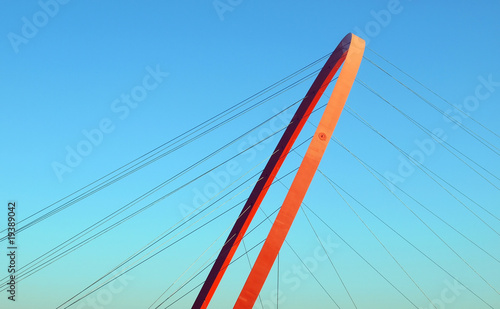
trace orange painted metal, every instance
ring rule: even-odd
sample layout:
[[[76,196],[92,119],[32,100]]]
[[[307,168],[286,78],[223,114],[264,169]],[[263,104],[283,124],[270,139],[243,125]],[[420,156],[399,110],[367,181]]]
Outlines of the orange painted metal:
[[[351,40],[351,47],[355,46],[354,50],[349,48],[339,62],[345,58],[344,64],[329,101],[312,140],[272,227],[237,301],[234,308],[252,308],[270,271],[296,215],[322,158],[344,106],[357,73],[362,58],[364,47],[364,41],[354,35]]]
[[[331,97],[309,147],[267,239],[236,303],[234,308],[252,308],[272,266],[305,195],[333,132],[353,83],[361,61],[365,45],[364,40],[352,34],[347,34],[334,51],[320,72],[300,105],[267,164],[230,233],[203,286],[192,308],[206,308],[210,301],[222,277],[257,210],[297,137],[320,98],[339,68],[343,65]]]

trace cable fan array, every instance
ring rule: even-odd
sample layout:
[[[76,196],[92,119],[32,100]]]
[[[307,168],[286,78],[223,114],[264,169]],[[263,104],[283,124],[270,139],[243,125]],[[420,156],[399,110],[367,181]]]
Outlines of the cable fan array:
[[[408,182],[395,182],[388,178],[386,171],[389,165],[378,160],[382,154],[372,156],[355,141],[340,138],[352,134],[341,131],[332,137],[333,152],[342,158],[340,165],[356,171],[360,190],[353,190],[351,180],[326,165],[321,165],[312,185],[322,189],[321,201],[308,195],[301,206],[299,228],[311,234],[326,262],[322,272],[318,273],[302,252],[300,240],[293,235],[285,241],[285,245],[274,268],[277,278],[269,277],[263,291],[286,289],[283,277],[289,265],[298,265],[309,279],[308,284],[317,291],[316,301],[330,308],[369,308],[364,289],[358,283],[360,275],[338,253],[329,252],[321,235],[331,234],[354,263],[378,282],[394,300],[387,300],[387,307],[396,304],[412,308],[440,308],[439,297],[440,290],[425,273],[457,282],[475,308],[498,308],[500,304],[500,283],[497,276],[500,270],[499,247],[490,245],[500,237],[498,207],[492,202],[499,194],[498,162],[484,159],[500,155],[498,132],[458,107],[368,47],[363,66],[354,86],[352,102],[347,104],[343,118],[353,131],[369,135],[377,147],[409,162],[416,172]],[[59,267],[60,262],[73,256],[105,235],[117,234],[118,227],[132,225],[139,218],[147,218],[149,209],[177,207],[175,197],[206,180],[207,175],[218,170],[233,160],[239,160],[260,145],[270,143],[286,129],[286,124],[255,143],[235,150],[240,142],[288,111],[293,111],[304,98],[297,94],[317,74],[328,53],[266,88],[231,106],[137,158],[26,217],[18,223],[20,234],[39,227],[47,219],[54,220],[88,198],[98,198],[102,193],[146,168],[167,162],[172,155],[183,152],[188,146],[201,149],[199,160],[184,163],[179,172],[167,175],[162,181],[123,205],[115,205],[111,211],[56,246],[46,249],[45,253],[19,267],[17,279],[20,285]],[[274,153],[262,151],[252,164],[242,165],[242,171],[216,194],[150,239],[91,280],[80,284],[78,289],[65,295],[57,308],[76,308],[87,297],[95,294],[121,276],[131,273],[155,295],[142,308],[181,308],[191,306],[252,187],[258,182],[265,163]],[[226,272],[249,272],[281,205],[276,201],[286,193],[297,170],[294,164],[286,165],[270,187],[277,195],[258,210],[258,219],[243,237],[243,248],[238,249]],[[450,161],[456,170],[464,171],[492,195],[484,199],[465,187],[461,179],[447,173],[440,167],[416,158],[407,144],[387,128],[389,119],[377,122],[359,108],[368,105],[392,111],[390,117],[433,142],[436,148],[434,152]],[[236,133],[234,138],[220,141],[220,146],[209,152],[203,152],[205,140],[252,113],[264,115],[248,129]],[[457,127],[455,131],[475,145],[473,149],[463,147],[457,139],[442,139],[422,114],[446,120]],[[261,294],[255,308],[286,307],[296,293],[289,293],[281,297],[279,292],[271,298]],[[289,153],[293,160],[300,160],[315,128],[312,120]],[[373,86],[381,81],[392,84],[389,88],[405,93],[407,102],[394,101],[388,91]],[[167,279],[163,282],[149,286],[148,271],[142,269],[158,269]],[[224,299],[225,284],[214,298],[217,307],[233,306],[235,299]],[[184,259],[183,267],[167,265],[168,271],[159,267],[163,260],[175,256]],[[343,226],[335,225],[336,219],[358,228],[364,245]],[[280,112],[266,118],[263,109],[277,106],[287,102]],[[464,121],[458,121],[444,111],[450,107],[463,116]],[[418,227],[415,233],[425,234],[426,242],[422,242],[404,226]],[[413,187],[411,181],[418,178],[425,184],[425,192]],[[404,223],[397,223],[391,215],[392,211],[404,214]],[[458,222],[453,215],[455,211],[467,217],[467,222]],[[321,102],[310,116],[315,118],[326,105]],[[432,204],[424,193],[430,192],[440,201]],[[182,244],[196,242],[199,248],[195,251]],[[365,247],[376,248],[379,255],[376,259]],[[427,267],[425,271],[417,271],[422,264]],[[415,266],[407,254],[420,264]],[[486,270],[481,261],[492,267]],[[236,281],[234,285],[243,286],[243,282]],[[479,236],[471,226],[481,231]]]

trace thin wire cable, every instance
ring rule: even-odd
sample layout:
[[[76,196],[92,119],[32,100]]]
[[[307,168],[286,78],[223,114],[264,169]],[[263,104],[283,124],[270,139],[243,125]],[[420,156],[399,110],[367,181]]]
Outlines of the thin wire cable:
[[[179,291],[204,271],[211,265],[215,262],[215,259],[211,259],[213,260],[205,266],[203,268],[203,265],[207,263],[205,263],[200,267],[198,272],[189,279],[175,292],[165,300],[159,305],[155,308],[157,308],[167,301],[171,297],[176,293]],[[265,218],[260,222],[252,229],[247,233],[247,235],[257,229],[267,218]],[[229,263],[227,267],[231,265],[244,255],[245,254],[244,252],[241,256]],[[260,244],[264,242],[266,240],[264,239],[256,245],[251,248],[250,250],[252,250]],[[271,216],[279,210],[279,208],[269,215]],[[188,294],[191,290],[189,292],[185,294],[181,298]],[[202,284],[200,284],[196,286],[198,287]],[[245,235],[244,235],[242,239],[244,239]],[[159,253],[160,252],[156,253],[155,254],[155,255]],[[160,250],[163,251],[164,249]],[[177,301],[180,299],[176,300]]]
[[[320,285],[323,290],[329,297],[336,306],[340,309],[339,305],[337,304],[333,298],[328,292],[326,289],[316,277],[305,263],[300,257],[290,244],[285,239],[285,242],[288,246],[309,272],[319,285]],[[272,214],[268,216],[262,208],[258,208],[264,215],[271,224],[273,223],[269,219]],[[277,181],[282,181],[280,180],[292,173],[288,173],[288,174],[273,182],[273,184]],[[292,150],[294,150],[300,147],[304,142],[299,145]],[[187,282],[181,287],[181,288],[187,284]],[[279,210],[281,208],[278,208],[275,212]],[[162,303],[166,302],[167,299],[162,302]],[[198,272],[195,276],[199,275],[199,273]],[[190,292],[187,293],[183,295],[186,295]],[[157,308],[161,305],[160,303],[160,305],[155,308]],[[191,278],[189,281],[193,280]],[[258,224],[260,225],[262,222]],[[173,293],[175,294],[177,291]],[[168,297],[174,296],[172,295]],[[296,168],[294,171],[297,170]]]
[[[410,116],[399,109],[370,87],[365,83],[360,80],[357,80],[361,85],[384,101],[385,103],[389,105],[399,113],[411,122],[427,135],[433,139],[450,153],[473,171],[484,180],[494,187],[498,190],[500,190],[500,188],[497,186],[482,174],[449,149],[448,146],[454,150],[475,164],[480,168],[498,180],[500,179],[474,160],[457,149],[450,144],[446,141],[441,139],[428,129],[426,128],[420,123]]]
[[[135,265],[115,276],[111,279],[113,280],[118,278],[139,266],[174,245],[202,228],[206,226],[230,211],[230,210],[234,209],[239,205],[240,205],[245,201],[241,201],[241,202],[233,206],[227,210],[213,218],[199,227],[185,235],[171,244],[164,248],[163,248]],[[65,308],[68,308],[97,290],[96,289],[79,298],[66,306]],[[98,288],[100,288],[105,285],[103,285]]]
[[[101,231],[88,238],[84,241],[73,247],[67,250],[48,261],[29,270],[30,273],[36,272],[41,269],[49,265],[54,259],[58,258],[63,255],[66,255],[85,244],[93,240],[128,220],[134,217],[140,213],[151,207],[162,200],[178,191],[214,170],[232,160],[238,156],[242,153],[247,151],[253,147],[252,145],[241,152],[235,155],[223,162],[193,179],[170,192],[151,203],[145,206]],[[268,136],[261,141],[262,142],[271,137],[279,132],[285,128],[279,130]],[[126,205],[128,205],[132,203],[136,203],[141,200],[145,198],[143,194],[143,196]],[[20,275],[19,281],[22,280],[22,275]],[[166,185],[165,181],[162,185]],[[194,163],[199,165],[200,160],[198,163]],[[158,186],[156,187],[159,190]]]
[[[231,117],[199,134],[171,150],[165,153],[161,153],[160,151],[137,163],[133,166],[122,172],[122,174],[117,176],[108,182],[101,185],[83,196],[74,199],[67,203],[62,205],[19,228],[19,232],[33,225],[42,221],[91,195],[126,177],[148,165],[176,151],[207,134],[237,118],[263,104],[268,101],[292,88],[315,75],[317,71],[315,71],[290,86],[288,86],[280,93],[278,95],[274,94]],[[139,165],[143,162],[147,162],[141,165]],[[296,104],[301,101],[299,99]]]
[[[61,305],[61,306],[75,298],[86,290],[88,289],[104,278],[129,262],[140,254],[147,250],[183,225],[190,221],[182,219],[171,227],[158,236],[152,241],[139,250],[124,261],[123,261],[84,289]],[[257,181],[245,188],[236,194],[231,196],[228,200],[221,204],[198,220],[190,224],[190,225],[155,248],[135,262],[136,264],[156,250],[163,246],[202,220],[247,190],[258,181]],[[230,184],[220,192],[191,212],[191,214],[195,213],[200,208],[223,193],[228,188],[244,177],[261,164],[264,162],[262,161],[253,167],[237,179]],[[208,206],[202,211],[191,217],[190,219],[194,218],[226,197],[249,180],[258,175],[257,173],[246,180],[241,184]],[[96,288],[96,290],[117,278],[113,277]],[[127,270],[133,266],[134,264],[123,270],[122,272]],[[180,224],[177,228],[173,228],[179,224]]]
[[[494,153],[500,156],[500,149],[463,124],[447,114],[434,104],[429,101],[415,91],[383,69],[368,58],[364,57],[365,59],[401,85],[407,89],[435,110],[455,124],[463,130],[468,134],[486,147]]]
[[[174,286],[176,282],[180,280],[189,270],[190,268],[194,266],[199,259],[201,259],[204,254],[208,252],[208,250],[212,248],[222,236],[224,236],[227,231],[232,228],[232,223],[227,229],[223,231],[216,240],[212,242],[212,243],[195,261],[167,288],[153,303],[149,308],[151,308],[163,295],[167,293],[170,288]],[[278,150],[276,150],[273,154],[264,160],[263,162],[268,160],[271,156],[275,154]],[[238,219],[246,212],[244,212],[239,215],[237,219]],[[216,255],[218,253],[216,252],[215,252],[212,257]],[[226,243],[230,241],[231,240],[227,240]],[[175,294],[177,291],[173,293]],[[257,180],[260,181],[261,179]]]
[[[482,123],[473,118],[470,114],[465,112],[456,106],[428,87],[395,65],[372,49],[365,47],[369,50],[396,69],[408,77],[433,94],[446,103],[451,107],[461,113],[465,117],[470,119],[491,133],[499,138],[500,138],[500,135],[495,132],[482,124]]]
[[[355,118],[359,120],[395,148],[409,160],[415,164],[418,168],[432,180],[465,208],[478,219],[486,226],[499,236],[500,234],[490,225],[462,201],[446,188],[426,171],[430,171],[430,169],[426,167],[418,161],[414,159],[408,154],[383,135],[365,120],[360,116],[356,113]],[[352,109],[348,108],[347,110],[349,113]]]
[[[311,112],[311,114],[317,111],[325,106],[325,105],[319,107],[318,108]],[[298,147],[304,143],[304,142],[298,146],[296,147]],[[268,139],[270,137],[269,135]],[[277,133],[276,131],[275,133]]]
[[[46,214],[39,218],[34,220],[27,224],[18,228],[18,233],[31,226],[70,206],[95,193],[138,170],[150,164],[159,159],[159,158],[136,167],[141,163],[149,159],[164,150],[156,151],[165,147],[181,138],[185,138],[227,115],[236,109],[247,104],[256,98],[264,94],[294,77],[320,62],[330,55],[327,54],[268,87],[242,101],[183,133],[161,145],[100,178],[72,193],[19,221],[21,223],[66,199],[102,180],[139,160],[153,153],[154,154],[128,168],[120,173],[128,172],[117,178],[108,181],[107,185],[103,184],[96,186],[92,189],[73,199],[60,207],[58,211]],[[316,71],[292,84],[292,87],[288,86],[276,93],[281,94],[296,86],[312,76]],[[260,102],[266,102],[275,97],[273,95]],[[6,239],[6,237],[2,237],[0,242]],[[234,118],[222,124],[222,125],[234,119]],[[242,116],[241,112],[237,117]],[[204,135],[200,135],[196,139]],[[247,108],[246,112],[250,111]],[[2,233],[6,231],[5,228]]]
[[[29,265],[36,261],[37,261],[33,267],[40,263],[44,259],[46,259],[58,251],[62,250],[62,249],[78,239],[89,233],[93,230],[102,225],[147,197],[147,196],[151,195],[173,181],[208,159],[237,141],[280,114],[299,102],[299,100],[274,116],[269,118],[224,146],[215,151],[175,176],[164,182],[147,193],[136,199],[132,202],[126,205],[77,234],[44,254],[38,258],[30,262]],[[286,126],[275,132],[253,145],[247,148],[231,158],[221,163],[224,164],[252,148],[258,144],[262,143],[287,127]],[[324,107],[324,105],[314,110],[311,114]],[[191,183],[200,178],[199,177],[192,180]],[[214,169],[202,174],[205,175]],[[213,169],[220,167],[220,164]],[[21,272],[20,278],[22,278],[22,274]],[[26,267],[22,267],[21,269]]]
[[[411,199],[421,207],[454,231],[472,244],[498,263],[500,263],[500,260],[498,259],[485,249],[480,246],[460,231],[438,215],[419,201],[413,196],[408,193],[400,187],[395,184],[392,185],[397,189]],[[361,162],[368,167],[381,178],[385,177],[378,171],[366,162],[364,161],[346,148],[345,145],[342,145],[335,140],[333,140],[334,142],[346,151],[357,160]],[[343,190],[337,183],[336,185]],[[344,192],[350,196],[345,190]]]
[[[197,272],[190,277],[184,284],[175,291],[168,297],[157,306],[154,308],[156,309],[158,308],[179,291],[197,276],[201,273],[201,269],[205,269],[203,265],[208,264],[209,265],[211,264],[210,261],[213,261],[215,256],[219,253],[217,251],[203,264],[198,268]],[[245,235],[244,234],[243,238],[251,233],[251,232],[255,230],[264,222],[271,216],[278,211],[279,211],[280,207],[279,206],[276,210],[271,213],[268,217],[264,219],[260,222],[251,230]],[[225,231],[216,239],[218,239],[224,235],[228,230],[232,228],[232,224],[225,229]],[[166,291],[149,307],[150,309],[166,292]],[[225,244],[233,238],[226,240]],[[239,219],[239,217],[244,214],[242,212],[238,217]],[[210,246],[209,248],[214,245],[214,241]],[[201,254],[204,255],[208,249]],[[194,264],[194,263],[189,267],[190,269]],[[168,291],[170,287],[166,290]],[[176,281],[178,281],[179,277]]]
[[[392,287],[408,301],[414,307],[418,309],[418,307],[388,279],[378,270],[365,258],[355,249],[340,235],[332,228],[306,204],[303,203],[304,207],[305,207],[314,215],[329,229],[340,239],[368,265],[379,275]],[[334,303],[336,304],[334,300],[324,287],[315,276],[305,263],[300,257],[286,239],[285,242],[287,245],[301,262],[306,269],[313,277],[316,281],[323,289]],[[202,282],[186,293],[177,299],[165,308],[168,308],[187,295],[195,290],[205,282]],[[200,273],[210,266],[210,264],[203,269]],[[269,218],[264,211],[261,209],[264,215]],[[290,174],[290,173],[281,178],[279,179],[283,179]],[[254,248],[260,244],[259,242]],[[273,223],[268,219],[271,224]],[[235,262],[235,259],[231,263]],[[261,243],[265,242],[263,240]]]
[[[178,298],[169,305],[164,308],[168,308],[170,307],[183,298],[201,286],[206,281],[203,281],[187,292]],[[242,254],[238,257],[231,261],[228,266],[234,263],[238,260],[245,255],[246,255],[251,251],[256,248],[260,245],[264,243],[265,239],[264,239],[258,243],[251,248],[247,251]],[[216,261],[214,259],[213,261],[200,271],[200,273],[204,271]]]
[[[410,303],[416,308],[420,308],[414,303],[399,289],[388,279],[373,265],[362,255],[353,247],[339,234],[320,216],[310,207],[306,204],[302,203],[307,210],[308,210],[319,220],[330,230],[340,239],[368,265],[379,275],[390,285],[402,296]]]
[[[149,308],[151,308],[168,290],[188,271],[186,270],[177,280],[173,283],[157,298]],[[176,293],[178,292],[180,288],[179,288],[172,294],[166,299],[157,306],[156,308],[158,308]],[[210,245],[210,247],[206,250],[205,250],[199,258],[194,262],[192,264],[188,269],[192,267],[200,257],[205,254],[208,250],[211,247],[215,244],[217,240]],[[306,142],[312,138],[312,137],[296,146],[288,152],[294,151],[293,150],[298,148]],[[291,173],[289,173],[288,174],[277,180],[273,181],[273,184],[281,179],[285,177]],[[261,209],[263,208],[258,208],[264,213],[265,215],[265,212]],[[320,109],[321,108],[318,108],[313,111],[314,112]],[[230,228],[232,227],[230,225],[226,231]],[[333,302],[336,304],[336,302],[335,302],[332,297]],[[185,287],[185,284],[181,286],[181,289],[184,285]],[[189,281],[193,278],[191,278],[187,281]],[[281,207],[277,209],[279,210]],[[220,238],[222,235],[218,237]],[[229,239],[226,241],[230,241]],[[215,256],[216,252],[213,256]],[[269,216],[266,217],[269,218]],[[329,296],[328,292],[327,293]]]
[[[354,301],[341,276],[334,264],[331,258],[323,244],[320,238],[306,213],[302,207],[301,206],[302,211],[308,222],[313,232],[322,248],[326,255],[336,274],[344,288],[355,308],[357,308],[357,306]],[[280,182],[282,185],[287,191],[287,193],[289,189],[281,180]],[[299,156],[302,158],[302,157],[297,151],[293,151]]]
[[[426,223],[409,207],[383,182],[369,169],[360,161],[357,161],[361,164],[390,192],[423,224],[460,259],[478,276],[489,286],[498,294],[500,294],[483,276],[479,274],[475,268],[471,265],[442,238]],[[356,215],[369,230],[372,234],[380,243],[384,248],[388,251],[386,248],[364,222],[351,206],[331,183],[329,182],[332,186]],[[425,293],[417,284],[411,277],[409,277],[419,289],[429,300],[432,303]],[[369,123],[356,113],[357,116],[361,118],[362,122],[375,130]],[[391,256],[407,275],[410,276],[395,259],[390,252],[388,252]],[[376,131],[380,135],[386,140],[399,149],[400,148],[396,146],[385,137]],[[343,146],[343,145],[337,138],[333,136],[333,137],[339,144]],[[352,152],[345,147],[343,147],[350,153]],[[313,123],[309,123],[315,127],[316,127]],[[321,174],[325,175],[320,171]]]
[[[366,206],[354,197],[348,192],[335,182],[328,176],[322,172],[321,172],[325,178],[327,178],[334,185],[338,188],[362,207],[379,221],[382,223],[394,233],[411,246],[430,261],[448,275],[455,280],[484,303],[493,309],[493,307],[466,285],[456,277],[422,251],[422,250],[417,247],[411,242],[378,216]],[[359,158],[358,157],[351,153],[355,158]],[[373,170],[374,170],[372,166],[368,166]]]
[[[159,301],[176,283],[206,254],[226,233],[230,231],[234,224],[230,224],[202,253],[198,256],[195,260],[178,278],[173,281],[170,285],[148,308],[149,309],[153,307],[155,303]],[[206,264],[218,254],[218,251],[215,251],[209,258],[201,267]],[[167,300],[174,294],[179,291],[179,287],[172,295],[163,302],[154,308],[158,308]],[[246,210],[240,214],[238,218],[245,214]],[[233,239],[231,238],[224,243],[225,244],[231,240]],[[188,279],[192,279],[193,275],[192,276]]]
[[[492,284],[485,278],[470,264],[454,249],[440,236],[422,219],[398,196],[393,192],[392,192],[388,186],[365,166],[363,164],[361,161],[357,161],[361,164],[390,192],[395,196],[402,205],[412,213],[415,218],[416,218],[430,231],[447,247],[466,265],[480,278],[491,288],[498,294],[500,294]],[[335,136],[334,138],[342,145],[343,145]]]
[[[133,201],[127,204],[119,210],[119,212],[115,211],[113,217],[105,217],[107,218],[104,222],[100,221],[101,223],[95,227],[97,227],[108,221],[115,216],[136,204],[140,201],[144,199],[157,191],[166,185],[200,164],[205,161],[210,157],[214,155],[225,147],[229,147],[230,144],[237,140],[233,140],[233,141],[227,144],[222,148],[216,151],[194,164],[190,166],[190,167],[179,174],[157,186]],[[254,144],[236,155],[213,168],[197,177],[182,186],[184,187],[198,179],[231,160],[252,148]],[[135,212],[133,216],[128,215],[130,218],[150,207],[144,207]],[[172,194],[177,191],[173,190],[167,195],[162,197],[164,198],[167,196]],[[83,231],[88,231],[82,235],[86,234],[95,228],[88,230],[89,228]],[[272,136],[272,134],[261,141],[263,142],[268,138]]]
[[[161,234],[148,244],[126,259],[102,276],[76,294],[64,303],[61,306],[72,300],[85,291],[93,286],[106,277],[119,269],[148,249],[175,231],[190,220],[196,217],[196,216],[214,205],[223,198],[230,194],[234,190],[231,190],[228,194],[207,206],[200,212],[189,218],[189,220],[183,222],[175,228],[171,227]],[[243,203],[242,201],[236,204],[197,228],[176,240],[171,244],[160,251],[161,251],[172,246],[176,243],[183,239],[217,219]],[[120,275],[112,277],[94,290],[95,291],[100,288],[121,276],[123,274],[134,268],[136,264],[140,265],[142,260],[146,261],[150,258],[146,258],[149,254],[160,247],[160,245],[138,260],[131,266],[122,271]],[[172,239],[181,234],[179,233],[167,240],[167,242]],[[217,209],[228,202],[228,201],[216,208]],[[248,180],[259,174],[258,173],[248,179]],[[232,196],[230,200],[234,198],[236,196]],[[165,242],[161,245],[165,245]],[[152,257],[157,254],[153,254]],[[206,217],[205,215],[202,219]],[[87,294],[88,295],[94,291]]]
[[[134,266],[123,272],[118,275],[115,276],[107,282],[91,292],[83,296],[77,300],[77,301],[89,295],[106,284],[113,280],[117,278],[136,267],[144,262],[148,260],[160,252],[161,252],[167,248],[165,248],[154,254],[150,257],[141,262],[137,265]],[[292,150],[298,148],[312,138],[309,138],[299,144],[299,145],[292,149]],[[295,169],[283,176],[282,178],[287,176],[297,170],[298,169]],[[231,208],[232,209],[238,205],[242,203],[243,202],[241,202]],[[101,280],[104,276],[99,279],[96,282]],[[113,272],[113,270],[108,273],[108,274],[112,272]],[[272,183],[274,183],[278,180],[276,180]],[[78,293],[80,295],[82,291]],[[189,235],[192,233],[190,231]],[[91,284],[92,286],[95,282]],[[85,291],[88,287],[84,289]],[[202,225],[205,226],[206,224]],[[183,238],[186,236],[182,237]]]
[[[405,274],[432,305],[434,308],[438,309],[436,306],[425,292],[420,286],[399,262],[395,257],[390,251],[376,235],[370,227],[366,223],[356,211],[344,197],[337,189],[335,186],[328,181],[328,182],[337,193],[348,206],[351,210],[362,223],[366,228],[389,255],[393,260]],[[324,175],[321,171],[320,173]]]
[[[299,260],[309,273],[315,280],[322,289],[327,295],[334,304],[340,309],[340,307],[324,286],[319,280],[313,273],[307,265],[295,250],[287,240],[285,238],[285,243],[288,247],[294,254]],[[258,208],[268,219],[269,217],[266,213],[262,208]],[[272,226],[273,222],[269,219],[268,220]],[[283,179],[284,177],[280,178]]]
[[[419,285],[399,262],[389,250],[375,234],[372,230],[364,221],[338,190],[333,186],[332,186],[344,201],[348,205],[351,210],[363,224],[384,249],[391,257],[406,275],[420,291],[432,304],[431,300]],[[356,308],[357,308],[348,290],[332,262],[330,261],[343,285],[351,300]],[[303,156],[296,152],[296,154],[303,158]],[[324,175],[319,169],[317,170],[323,175]],[[318,127],[311,123],[309,123],[315,127]],[[310,222],[308,218],[306,219]],[[318,239],[319,241],[319,237],[317,235]],[[315,233],[317,236],[316,232]]]
[[[460,190],[459,190],[454,186],[437,174],[429,169],[422,165],[422,167],[426,168],[429,172],[438,178],[449,186],[475,204],[491,216],[500,221],[500,219],[494,214],[471,198]],[[367,85],[361,81],[357,81],[364,87],[376,95],[385,102],[397,110],[397,108],[387,100]],[[353,110],[348,105],[346,110],[356,118],[357,116],[353,115]],[[437,137],[433,138],[439,143],[444,142]],[[474,171],[484,179],[485,179],[483,175],[473,169]],[[492,175],[498,179],[498,178],[488,171],[488,173]],[[446,150],[453,154],[449,149]],[[479,166],[483,169],[484,168],[475,162]],[[370,128],[375,132],[375,129]],[[359,118],[358,120],[362,122]],[[469,160],[474,161],[469,158]]]
[[[321,107],[319,108],[312,112],[318,111],[317,110],[319,109],[323,107]],[[333,79],[332,81],[335,80],[337,79]],[[291,107],[290,105],[287,109],[290,107]],[[282,113],[284,111],[283,109]],[[299,101],[300,101],[300,100],[299,99]],[[297,102],[298,102],[298,101],[297,100]],[[296,103],[295,102],[295,104],[296,104]],[[292,105],[293,105],[293,104],[292,103]],[[286,110],[286,109],[285,108],[285,110]],[[262,142],[262,141],[261,140],[261,142]]]
[[[249,268],[252,269],[252,264],[249,257],[247,248],[244,239],[242,239],[242,244],[245,252],[246,252],[245,256],[247,257],[248,265],[249,263]],[[262,309],[264,309],[264,307],[260,293],[259,292],[258,298]]]
[[[123,207],[119,209],[78,233],[69,239],[62,243],[43,255],[41,257],[55,249],[69,242],[75,238],[78,239],[80,235],[84,235],[99,226],[120,214],[132,206],[128,207]],[[239,140],[243,139],[244,137],[271,120],[289,109],[300,102],[300,100],[298,100],[286,108],[273,116],[265,120],[256,126],[251,129],[247,131],[231,142],[218,149],[218,150],[222,150],[230,146],[235,143]],[[177,178],[174,177],[183,175],[194,168],[198,166],[205,161],[217,154],[217,152],[215,151],[193,164],[176,175],[163,183],[166,185]],[[160,187],[155,187],[156,191],[152,190],[148,192],[153,193],[160,189]],[[255,146],[265,141],[265,138],[254,145]],[[33,261],[27,264],[30,265]],[[22,267],[18,270],[20,270],[24,267]],[[246,150],[251,149],[247,148]]]
[[[323,244],[320,239],[319,236],[313,226],[307,214],[303,208],[301,208],[303,213],[312,229],[317,239],[325,253],[336,274],[345,290],[352,303],[356,309],[358,308],[353,298],[346,285],[339,272],[335,266],[331,258]]]

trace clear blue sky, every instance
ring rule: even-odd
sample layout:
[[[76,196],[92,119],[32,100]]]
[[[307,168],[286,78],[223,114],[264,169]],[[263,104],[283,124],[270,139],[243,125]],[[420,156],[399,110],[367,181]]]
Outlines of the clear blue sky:
[[[472,199],[474,203],[444,184],[471,212],[413,165],[406,162],[398,151],[347,112],[343,112],[334,135],[359,157],[382,174],[398,179],[396,184],[499,260],[499,212],[500,84],[500,3],[493,1],[260,1],[239,0],[201,1],[128,1],[114,2],[41,0],[5,3],[0,15],[1,139],[1,230],[6,229],[8,200],[18,201],[17,220],[23,219],[79,189],[332,51],[347,33],[352,32],[367,40],[365,56],[444,111],[487,140],[490,149],[463,131],[365,59],[357,78],[430,130],[436,130],[448,143],[482,165],[484,170],[467,160],[488,182],[436,143],[374,94],[356,83],[346,104],[407,153],[424,151],[423,164]],[[452,308],[500,308],[500,296],[486,282],[500,291],[500,263],[457,234],[398,190],[393,191],[459,254],[455,255],[347,152],[332,141],[319,168],[348,192],[486,301],[455,285],[455,280],[403,241],[344,193],[344,197],[428,296]],[[237,182],[261,169],[249,170],[272,153],[279,135],[174,194],[124,224],[19,283],[15,303],[7,300],[8,293],[1,291],[1,308],[55,308],[178,221],[210,192],[218,192],[225,181]],[[307,81],[185,147],[19,234],[17,268],[22,266],[303,97],[313,79]],[[172,284],[162,301],[219,249],[242,206],[135,269],[125,278],[97,292],[96,306],[103,308],[147,308]],[[431,304],[396,264],[323,177],[317,173],[304,202],[419,308],[432,308]],[[358,308],[415,308],[311,213],[307,213],[319,235],[331,251],[331,257]],[[286,245],[280,255],[280,308],[337,308],[311,275],[304,272],[300,261]],[[355,308],[301,211],[287,239],[341,308]],[[214,299],[214,308],[230,308],[234,303],[250,269],[245,256],[229,268]],[[125,212],[131,213],[250,146],[246,137]],[[374,54],[373,50],[463,110],[495,134],[467,118]],[[279,182],[270,191],[261,208],[269,213],[278,208],[287,191]],[[276,271],[274,267],[261,295],[266,308],[275,308]],[[256,140],[290,119],[289,113],[249,135]],[[245,242],[248,249],[263,240],[271,224],[262,224]],[[193,227],[197,226],[249,196],[248,189]],[[280,172],[281,176],[301,164],[298,154],[292,153]],[[179,281],[175,281],[220,234],[224,235]],[[188,308],[193,302],[196,290],[170,308]],[[170,300],[174,300],[206,278],[206,271]],[[7,275],[8,258],[2,253],[0,268],[2,278]],[[88,298],[70,308],[92,308],[92,299]],[[309,123],[298,141],[307,139],[315,129]],[[318,123],[320,112],[311,116],[311,124]],[[259,252],[255,249],[249,255],[252,264]],[[293,177],[287,176],[282,183],[289,186]],[[320,63],[301,76],[322,68]],[[254,220],[261,221],[265,216],[259,212]],[[1,252],[7,252],[5,241],[1,242]],[[296,151],[303,155],[305,145]],[[481,279],[463,260],[486,280]]]

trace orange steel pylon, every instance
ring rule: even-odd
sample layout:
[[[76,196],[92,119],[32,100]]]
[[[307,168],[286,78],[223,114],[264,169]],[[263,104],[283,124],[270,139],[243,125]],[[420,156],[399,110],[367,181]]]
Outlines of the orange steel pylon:
[[[252,308],[269,273],[297,213],[320,162],[342,111],[359,68],[363,55],[365,44],[364,40],[350,33],[346,35],[333,52],[320,72],[296,112],[267,164],[234,225],[192,308],[206,308],[210,301],[222,277],[257,210],[297,137],[320,98],[342,64],[343,65],[328,103],[307,151],[266,240],[238,298],[234,308]]]

